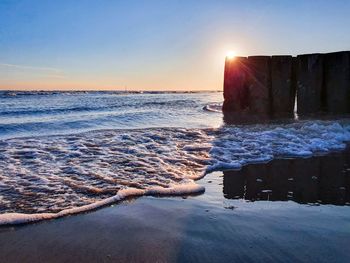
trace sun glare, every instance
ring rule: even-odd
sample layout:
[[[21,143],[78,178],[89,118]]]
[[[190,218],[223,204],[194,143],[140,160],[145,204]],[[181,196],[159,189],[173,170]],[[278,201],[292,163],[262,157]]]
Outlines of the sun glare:
[[[232,51],[228,51],[226,54],[226,57],[229,59],[234,59],[236,56],[236,52],[231,50]]]

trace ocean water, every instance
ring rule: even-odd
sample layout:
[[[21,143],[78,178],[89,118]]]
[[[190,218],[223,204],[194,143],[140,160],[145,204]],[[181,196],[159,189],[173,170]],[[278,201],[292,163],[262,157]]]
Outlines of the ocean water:
[[[221,110],[222,92],[180,93],[134,93],[110,92],[0,92],[0,224],[13,224],[49,218],[55,218],[74,213],[91,210],[123,199],[129,196],[156,195],[179,195],[203,192],[205,187],[196,184],[196,180],[213,171],[242,168],[245,164],[267,162],[277,158],[306,158],[319,154],[342,150],[350,140],[350,121],[346,118],[334,120],[287,120],[258,124],[228,124],[224,122]]]

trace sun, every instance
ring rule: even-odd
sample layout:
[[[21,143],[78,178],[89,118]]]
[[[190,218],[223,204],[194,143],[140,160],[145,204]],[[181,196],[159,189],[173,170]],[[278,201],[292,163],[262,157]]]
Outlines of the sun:
[[[236,56],[236,52],[232,50],[228,51],[227,50],[226,57],[228,59],[234,59]]]

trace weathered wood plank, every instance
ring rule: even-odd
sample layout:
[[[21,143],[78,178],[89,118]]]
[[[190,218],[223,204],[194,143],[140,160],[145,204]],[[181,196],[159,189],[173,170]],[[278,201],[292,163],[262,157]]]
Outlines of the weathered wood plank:
[[[272,56],[271,61],[271,91],[272,107],[272,111],[275,115],[286,114],[293,114],[294,107],[295,101],[295,92],[296,92],[293,73],[293,56]]]
[[[324,97],[325,106],[328,113],[350,113],[350,53],[348,50],[343,52],[338,52],[325,54],[324,69]]]
[[[271,94],[270,96],[271,88],[271,57],[267,56],[249,56],[248,59],[248,65],[249,71],[248,75],[249,89],[249,111],[254,114],[271,114]]]
[[[320,112],[322,109],[322,97],[323,75],[323,54],[308,54],[306,55],[301,55],[297,56],[296,63],[296,70],[297,92],[297,110],[299,114],[311,114]]]
[[[224,99],[223,110],[226,111],[239,112],[248,109],[248,98],[247,73],[247,57],[237,57],[233,59],[227,58],[225,62],[224,83]]]

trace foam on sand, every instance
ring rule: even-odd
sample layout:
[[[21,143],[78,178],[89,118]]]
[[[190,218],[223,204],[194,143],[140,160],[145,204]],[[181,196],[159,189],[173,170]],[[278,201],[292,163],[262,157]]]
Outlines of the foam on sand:
[[[204,192],[204,187],[193,183],[187,183],[189,184],[177,185],[169,188],[155,187],[145,190],[138,189],[132,188],[126,189],[119,191],[117,195],[96,202],[91,204],[69,209],[63,210],[57,213],[37,213],[33,214],[15,213],[10,213],[0,214],[0,225],[9,225],[22,224],[26,223],[39,221],[43,220],[54,219],[65,216],[89,211],[108,205],[121,201],[129,197],[134,197],[146,195],[172,195],[170,196],[183,195]]]
[[[249,163],[267,162],[275,158],[295,157],[306,158],[316,154],[323,154],[344,149],[350,140],[350,125],[348,119],[336,121],[303,121],[287,124],[273,124],[226,126],[216,129],[199,129],[165,128],[134,130],[109,130],[68,135],[45,137],[34,137],[0,140],[0,225],[9,224],[16,224],[56,218],[72,214],[89,211],[133,196],[154,195],[184,195],[205,191],[202,186],[197,185],[194,181],[215,170],[238,169]]]

